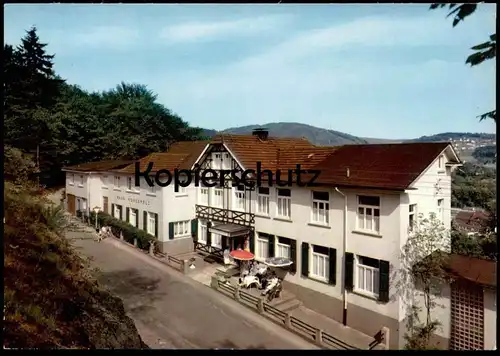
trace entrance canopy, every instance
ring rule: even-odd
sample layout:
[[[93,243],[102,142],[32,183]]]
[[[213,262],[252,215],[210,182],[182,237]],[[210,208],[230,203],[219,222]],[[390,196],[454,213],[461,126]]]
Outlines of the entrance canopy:
[[[210,228],[210,232],[219,234],[230,237],[235,237],[245,235],[250,231],[250,228],[248,227],[236,224],[228,223],[230,224],[220,224]]]

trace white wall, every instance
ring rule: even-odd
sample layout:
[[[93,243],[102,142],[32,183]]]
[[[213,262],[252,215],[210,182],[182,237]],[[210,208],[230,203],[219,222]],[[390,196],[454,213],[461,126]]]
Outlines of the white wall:
[[[197,203],[197,190],[200,189],[195,187],[193,178],[193,181],[190,186],[186,187],[186,192],[184,193],[174,191],[175,185],[172,184],[162,189],[163,193],[163,204],[164,208],[163,213],[163,241],[169,241],[169,235],[168,226],[170,222],[177,222],[191,220],[195,218],[195,206]],[[192,239],[191,233],[187,238]],[[189,224],[189,230],[191,227],[190,222]]]
[[[75,171],[73,172],[66,172],[66,194],[71,194],[78,198],[82,198],[86,199],[87,203],[89,203],[89,197],[91,181],[89,178],[89,174],[85,172],[79,172]],[[75,209],[78,209],[78,206],[76,204],[76,198],[75,200]],[[81,178],[83,177],[83,183]],[[92,208],[92,205],[89,206]],[[72,181],[72,177],[74,178]]]
[[[296,275],[286,275],[287,281],[306,287],[339,299],[342,298],[343,239],[344,217],[344,197],[332,189],[315,189],[329,192],[330,198],[329,226],[318,226],[311,223],[312,206],[312,192],[310,188],[292,187],[292,198],[291,221],[284,221],[276,218],[276,189],[272,188],[270,192],[270,217],[256,216],[255,231],[266,233],[297,240],[297,256],[298,262]],[[368,257],[389,261],[391,265],[398,264],[398,259],[400,230],[399,193],[394,193],[369,190],[346,190],[340,190],[347,195],[348,216],[347,221],[347,242],[346,251]],[[336,285],[330,285],[307,278],[301,276],[301,242],[303,242],[337,249],[337,272]],[[375,195],[380,197],[380,237],[356,232],[357,195]],[[394,302],[380,303],[368,297],[349,292],[348,302],[394,318],[398,318],[398,308],[394,308]],[[254,193],[252,211],[256,212],[256,197]]]

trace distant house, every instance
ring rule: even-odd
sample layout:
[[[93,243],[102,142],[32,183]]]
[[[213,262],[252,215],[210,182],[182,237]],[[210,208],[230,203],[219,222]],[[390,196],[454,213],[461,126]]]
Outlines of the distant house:
[[[467,233],[471,235],[474,234],[484,232],[488,228],[489,222],[491,218],[490,214],[484,211],[476,211],[460,210],[455,216],[453,220],[454,226],[458,229]]]

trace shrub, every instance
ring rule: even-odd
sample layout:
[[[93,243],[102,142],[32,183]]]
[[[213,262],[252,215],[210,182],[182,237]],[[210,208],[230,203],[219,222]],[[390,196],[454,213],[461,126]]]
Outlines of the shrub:
[[[98,216],[97,214],[98,227],[107,226],[111,227],[112,232],[116,237],[120,236],[120,232],[123,234],[124,240],[130,243],[134,243],[134,239],[137,239],[137,246],[144,250],[148,250],[150,245],[150,241],[157,241],[156,237],[153,236],[144,231],[137,228],[124,221],[115,218],[103,212],[99,212]],[[95,225],[95,213],[91,211],[90,218],[90,224]]]

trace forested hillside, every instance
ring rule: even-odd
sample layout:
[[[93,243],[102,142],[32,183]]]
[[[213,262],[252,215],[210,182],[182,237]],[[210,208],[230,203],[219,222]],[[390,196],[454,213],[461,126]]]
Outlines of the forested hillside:
[[[46,45],[39,39],[35,26],[26,33],[19,46],[4,44],[4,144],[17,148],[32,156],[40,171],[41,183],[50,185],[57,184],[62,178],[60,170],[62,166],[91,161],[123,157],[135,159],[156,151],[163,151],[173,142],[180,140],[193,140],[199,138],[202,130],[191,126],[156,100],[156,95],[144,85],[120,83],[114,88],[101,92],[89,92],[73,84],[69,83],[57,74],[57,57],[46,52]]]

